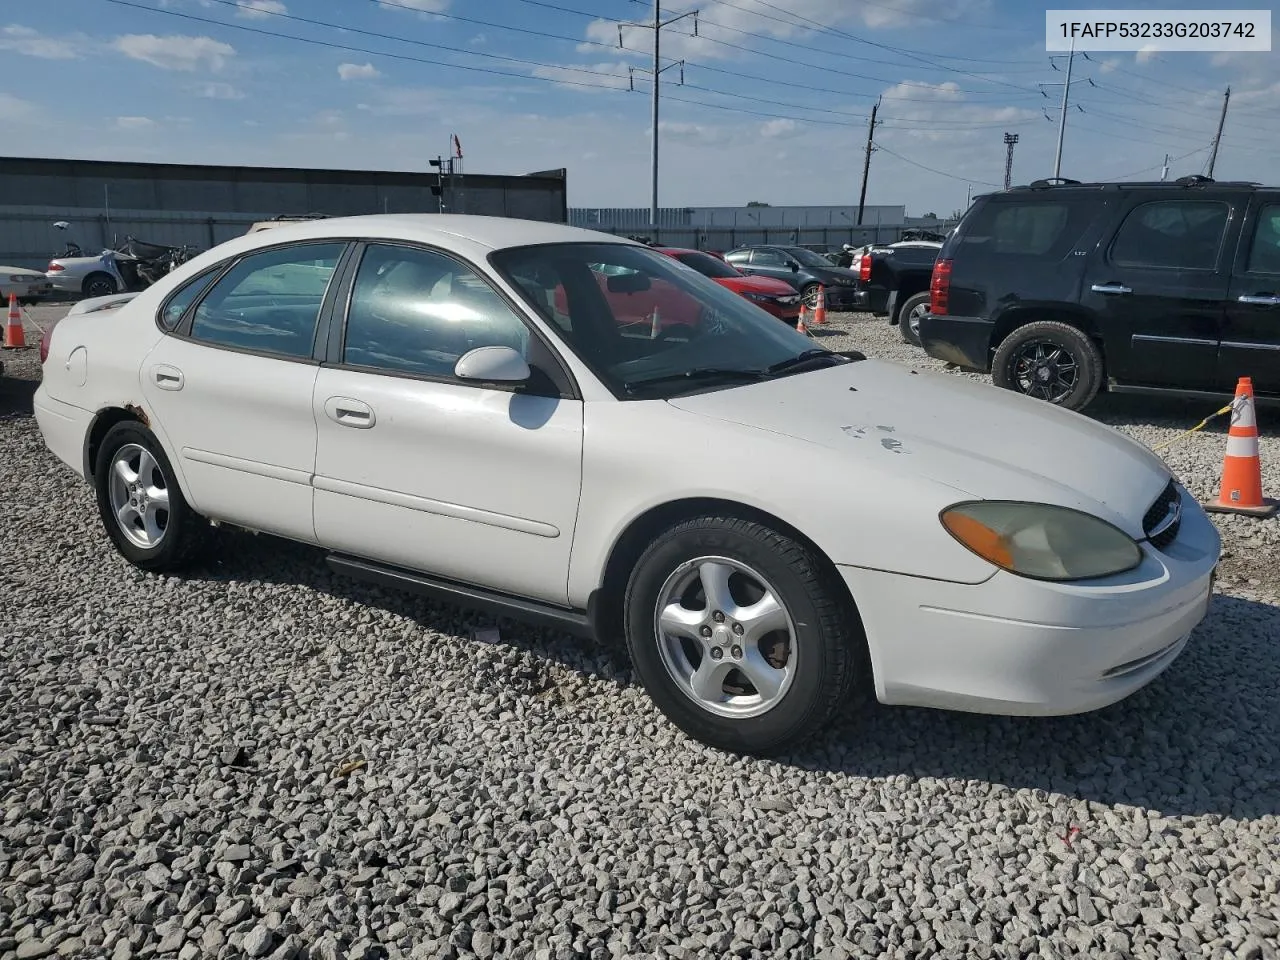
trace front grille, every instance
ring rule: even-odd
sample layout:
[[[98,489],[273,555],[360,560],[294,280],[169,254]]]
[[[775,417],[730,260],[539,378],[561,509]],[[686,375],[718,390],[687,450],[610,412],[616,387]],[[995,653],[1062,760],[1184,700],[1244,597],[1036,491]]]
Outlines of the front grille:
[[[1143,522],[1143,530],[1153,547],[1163,550],[1173,543],[1178,534],[1181,521],[1181,496],[1175,481],[1171,480],[1168,485],[1144,515]]]

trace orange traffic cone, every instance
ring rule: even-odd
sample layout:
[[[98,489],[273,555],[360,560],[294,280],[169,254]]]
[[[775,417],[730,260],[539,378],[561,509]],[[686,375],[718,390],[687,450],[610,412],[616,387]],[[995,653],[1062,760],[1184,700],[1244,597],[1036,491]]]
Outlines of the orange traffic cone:
[[[808,334],[808,328],[806,322],[806,315],[808,308],[806,304],[802,303],[796,325],[797,332],[804,334]]]
[[[1212,512],[1244,514],[1269,518],[1280,506],[1276,500],[1263,497],[1258,434],[1251,377],[1241,377],[1238,381],[1232,412],[1218,500],[1205,505],[1205,509]]]
[[[26,346],[21,312],[15,292],[10,294],[8,316],[4,340],[4,347],[8,349],[22,348]]]
[[[825,286],[819,285],[816,298],[816,304],[813,319],[814,325],[822,325],[827,323],[825,299]]]

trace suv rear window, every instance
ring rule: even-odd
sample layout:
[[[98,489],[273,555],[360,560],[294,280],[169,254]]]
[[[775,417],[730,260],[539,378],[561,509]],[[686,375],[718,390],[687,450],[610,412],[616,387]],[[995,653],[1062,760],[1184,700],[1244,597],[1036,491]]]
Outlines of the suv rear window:
[[[991,255],[1060,258],[1066,255],[1087,227],[1100,205],[1097,200],[1081,198],[1060,199],[992,200],[976,209],[961,224],[956,237],[958,248],[965,248],[966,253],[982,252]]]

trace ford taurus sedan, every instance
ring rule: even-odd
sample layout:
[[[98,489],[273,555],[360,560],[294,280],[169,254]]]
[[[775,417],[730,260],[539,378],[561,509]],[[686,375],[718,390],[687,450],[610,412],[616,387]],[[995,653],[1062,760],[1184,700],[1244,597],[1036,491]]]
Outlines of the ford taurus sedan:
[[[53,329],[34,410],[48,447],[93,486],[106,534],[126,560],[148,571],[171,571],[195,560],[215,521],[319,546],[336,570],[589,635],[625,638],[636,673],[659,708],[686,733],[718,748],[759,754],[780,751],[821,729],[856,689],[885,702],[1017,715],[1071,714],[1113,703],[1149,683],[1177,658],[1206,612],[1221,541],[1203,511],[1149,449],[1077,414],[971,382],[827,350],[711,280],[638,243],[559,225],[443,214],[325,219],[240,237],[202,254],[122,306],[67,317]],[[687,322],[677,337],[656,326],[619,324],[609,293],[641,291],[651,283],[679,292]]]

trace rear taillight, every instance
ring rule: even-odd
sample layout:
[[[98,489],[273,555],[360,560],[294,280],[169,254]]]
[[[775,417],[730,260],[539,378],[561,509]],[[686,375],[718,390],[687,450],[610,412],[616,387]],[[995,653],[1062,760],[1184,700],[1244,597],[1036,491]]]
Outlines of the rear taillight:
[[[64,265],[60,264],[56,262],[50,262],[46,272],[54,272],[61,271],[65,269]]]
[[[936,261],[932,272],[930,288],[930,305],[929,312],[934,315],[946,315],[948,310],[950,279],[953,262],[949,259]]]
[[[871,258],[870,254],[865,254],[860,257],[859,266],[859,281],[866,282],[871,279]]]
[[[49,355],[52,327],[42,333],[39,346],[39,360],[42,365],[46,362]]]

